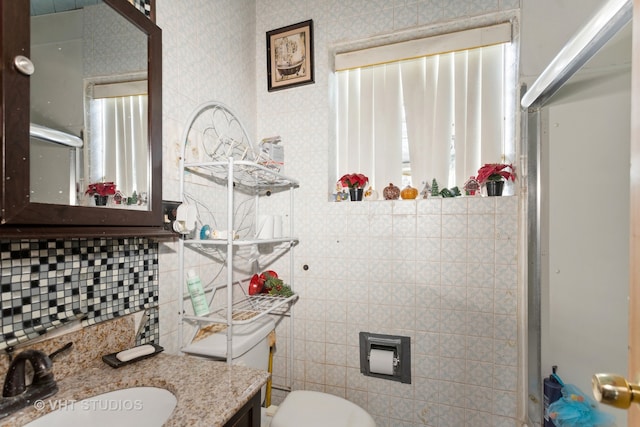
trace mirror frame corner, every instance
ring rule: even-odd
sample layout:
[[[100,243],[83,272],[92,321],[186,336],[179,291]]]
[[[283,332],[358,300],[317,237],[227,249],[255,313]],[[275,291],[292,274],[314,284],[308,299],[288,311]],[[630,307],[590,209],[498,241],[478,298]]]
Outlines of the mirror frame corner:
[[[143,211],[34,203],[30,203],[29,162],[29,114],[24,114],[29,108],[30,78],[19,73],[13,64],[13,59],[18,55],[30,56],[30,15],[28,2],[17,2],[10,0],[0,0],[0,25],[2,40],[0,52],[4,66],[0,70],[0,110],[1,126],[0,175],[3,180],[0,186],[0,236],[13,236],[30,237],[29,229],[37,230],[30,234],[39,236],[60,234],[64,236],[81,235],[105,236],[110,235],[156,235],[163,225],[162,204],[162,31],[155,23],[155,1],[151,0],[151,20],[127,0],[103,0],[108,5],[147,35],[148,40],[149,136],[149,161],[151,181],[149,210]]]

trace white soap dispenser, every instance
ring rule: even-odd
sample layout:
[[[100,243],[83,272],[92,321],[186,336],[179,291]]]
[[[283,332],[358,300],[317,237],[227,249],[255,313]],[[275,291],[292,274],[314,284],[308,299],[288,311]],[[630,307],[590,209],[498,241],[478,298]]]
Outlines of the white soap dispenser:
[[[209,314],[209,308],[201,281],[200,279],[193,270],[189,270],[187,274],[187,284],[188,290],[191,300],[193,306],[194,314],[197,316],[204,316]]]

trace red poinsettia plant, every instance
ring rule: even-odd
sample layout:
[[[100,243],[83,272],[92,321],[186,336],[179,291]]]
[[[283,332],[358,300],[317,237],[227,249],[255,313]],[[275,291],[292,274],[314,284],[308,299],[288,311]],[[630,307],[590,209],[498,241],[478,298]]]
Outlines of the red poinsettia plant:
[[[516,175],[512,164],[484,164],[478,171],[476,179],[480,185],[488,181],[493,181],[510,180],[515,181]]]
[[[362,174],[353,173],[351,174],[346,174],[341,177],[339,181],[343,187],[347,187],[351,189],[363,188],[368,182],[368,177]]]
[[[103,196],[114,195],[116,192],[116,185],[112,182],[101,182],[97,183],[89,184],[85,194],[92,195],[96,195]]]

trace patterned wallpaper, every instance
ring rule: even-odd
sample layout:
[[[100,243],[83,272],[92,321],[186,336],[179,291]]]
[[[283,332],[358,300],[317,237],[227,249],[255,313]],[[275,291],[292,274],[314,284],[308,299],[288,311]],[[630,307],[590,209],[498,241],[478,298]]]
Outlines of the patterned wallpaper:
[[[147,70],[147,37],[128,21],[103,3],[92,7],[85,7],[83,15],[83,54],[84,68],[83,72],[85,77],[119,75]]]

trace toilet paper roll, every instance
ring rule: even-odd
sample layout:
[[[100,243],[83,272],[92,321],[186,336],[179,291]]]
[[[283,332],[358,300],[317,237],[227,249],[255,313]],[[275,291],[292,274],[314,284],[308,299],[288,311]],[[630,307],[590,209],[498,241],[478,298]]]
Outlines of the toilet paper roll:
[[[273,238],[279,238],[283,237],[283,220],[282,216],[278,215],[274,216],[273,217]]]
[[[394,352],[392,351],[377,349],[371,349],[369,357],[369,368],[370,372],[388,375],[393,375],[394,371],[393,361],[394,357]]]
[[[270,215],[260,215],[258,223],[258,239],[272,239],[274,236],[274,217]]]

